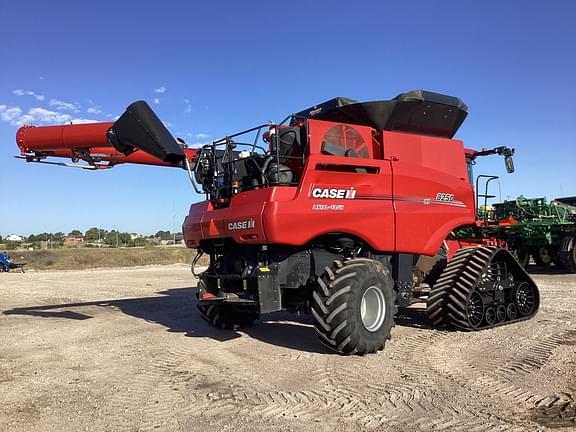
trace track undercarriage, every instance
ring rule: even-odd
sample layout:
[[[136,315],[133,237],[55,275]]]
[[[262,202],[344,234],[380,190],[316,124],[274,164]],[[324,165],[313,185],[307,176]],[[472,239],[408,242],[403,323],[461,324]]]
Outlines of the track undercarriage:
[[[536,285],[525,271],[507,250],[490,247],[471,247],[458,250],[430,292],[427,302],[427,313],[435,326],[447,326],[467,331],[478,330],[528,319],[535,315],[539,306],[539,292]]]

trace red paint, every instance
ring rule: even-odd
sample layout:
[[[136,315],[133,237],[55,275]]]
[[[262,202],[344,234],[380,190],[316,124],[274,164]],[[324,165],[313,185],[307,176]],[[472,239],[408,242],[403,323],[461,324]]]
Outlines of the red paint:
[[[144,152],[139,149],[128,155],[124,155],[109,144],[106,134],[113,123],[109,122],[98,123],[54,126],[23,126],[17,132],[16,141],[22,155],[31,160],[42,159],[46,157],[57,157],[70,159],[77,158],[81,160],[119,164],[126,163],[165,166],[174,166]],[[196,152],[194,149],[184,149],[189,161],[193,158]]]
[[[310,119],[308,155],[299,187],[275,187],[243,192],[233,197],[228,208],[214,209],[210,203],[204,202],[193,204],[183,226],[184,235],[188,246],[197,247],[202,239],[229,237],[238,243],[277,244],[300,246],[324,234],[335,232],[344,233],[361,238],[376,250],[434,255],[450,232],[458,226],[474,223],[475,215],[473,190],[467,179],[464,145],[462,141],[391,132],[377,133],[367,126],[352,126],[364,140],[369,158],[354,158],[322,154],[322,141],[327,132],[338,124]],[[314,188],[355,189],[355,199],[322,199],[311,197]],[[378,169],[378,174],[327,171],[318,167],[339,164],[354,165]],[[230,231],[226,228],[231,221],[256,220],[256,225],[253,229]],[[439,202],[435,200],[437,193],[453,194],[453,202]],[[313,206],[343,206],[341,210],[316,210]]]

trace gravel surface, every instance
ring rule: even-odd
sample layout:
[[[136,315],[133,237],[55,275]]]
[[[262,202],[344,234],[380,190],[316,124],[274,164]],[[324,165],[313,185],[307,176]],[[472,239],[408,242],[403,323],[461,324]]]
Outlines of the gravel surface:
[[[0,431],[128,431],[151,430],[174,431],[350,431],[367,430],[398,431],[427,430],[497,431],[576,430],[576,275],[532,275],[540,286],[542,301],[540,312],[533,320],[473,333],[452,332],[430,329],[422,301],[401,312],[385,350],[376,355],[345,357],[329,353],[317,341],[310,316],[273,314],[247,331],[231,332],[212,329],[195,313],[195,282],[187,265],[124,269],[58,272],[0,273]]]

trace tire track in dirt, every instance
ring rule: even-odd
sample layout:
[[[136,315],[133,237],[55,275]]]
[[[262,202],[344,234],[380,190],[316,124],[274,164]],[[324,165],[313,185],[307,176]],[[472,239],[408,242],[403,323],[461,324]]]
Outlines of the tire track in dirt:
[[[572,345],[576,343],[576,330],[568,330],[535,342],[524,349],[524,355],[515,358],[498,367],[489,369],[482,365],[480,358],[477,364],[469,363],[452,350],[436,349],[432,352],[435,368],[450,377],[461,387],[482,393],[492,398],[497,398],[508,406],[515,415],[530,416],[531,420],[543,425],[553,424],[557,427],[576,427],[576,404],[572,393],[561,392],[550,395],[543,395],[515,384],[522,381],[523,377],[536,372],[544,366],[556,348],[562,345]]]
[[[327,391],[275,392],[219,391],[205,395],[205,401],[197,400],[187,409],[192,414],[214,419],[224,415],[228,416],[255,417],[266,420],[288,418],[308,420],[326,424],[352,423],[363,429],[372,429],[384,426],[388,428],[397,427],[404,429],[408,426],[413,430],[416,424],[420,430],[483,431],[493,430],[510,431],[521,431],[527,428],[510,424],[494,416],[463,410],[452,410],[448,409],[443,412],[437,408],[427,416],[422,416],[403,400],[402,391],[387,390],[390,396],[381,404],[381,399],[364,396],[361,400],[353,396]]]

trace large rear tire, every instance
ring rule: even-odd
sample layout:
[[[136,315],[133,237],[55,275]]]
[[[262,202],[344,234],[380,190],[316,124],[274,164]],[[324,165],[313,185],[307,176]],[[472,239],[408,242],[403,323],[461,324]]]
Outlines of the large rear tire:
[[[395,304],[396,295],[393,288],[394,284],[388,269],[380,262],[364,258],[355,258],[343,262],[337,261],[330,267],[326,267],[325,271],[318,280],[317,287],[313,294],[312,314],[315,319],[315,327],[322,342],[331,349],[341,354],[355,354],[362,355],[382,350],[394,324]]]
[[[576,237],[570,235],[564,237],[561,242],[560,247],[559,254],[560,258],[566,269],[568,271],[572,273],[576,273]]]

